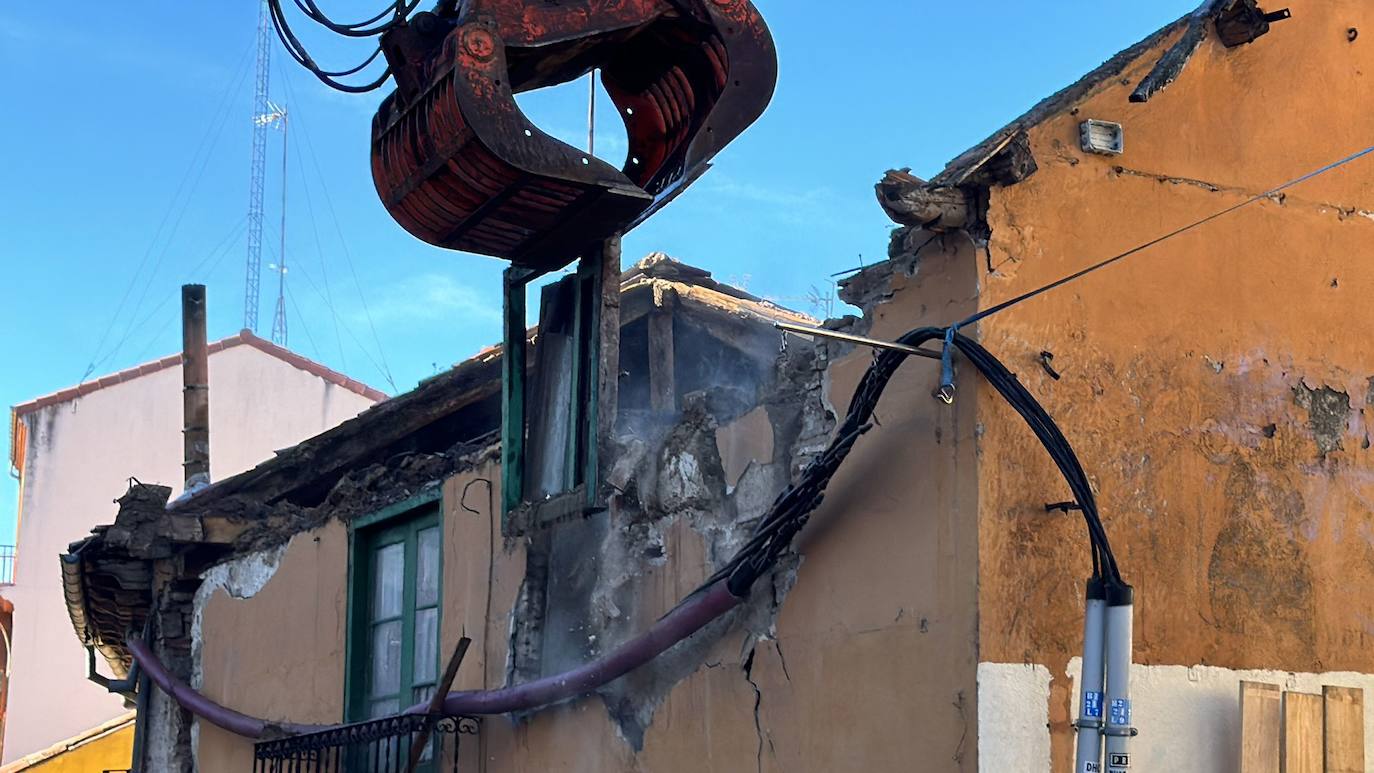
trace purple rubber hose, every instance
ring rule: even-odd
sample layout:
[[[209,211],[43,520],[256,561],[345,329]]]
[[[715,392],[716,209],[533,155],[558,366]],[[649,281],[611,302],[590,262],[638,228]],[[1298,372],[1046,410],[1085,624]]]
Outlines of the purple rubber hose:
[[[521,685],[494,690],[453,692],[445,699],[443,712],[448,715],[497,715],[534,709],[589,693],[649,662],[740,604],[743,600],[729,592],[725,581],[720,581],[688,600],[659,620],[644,633],[595,661],[563,673]],[[131,636],[127,643],[131,655],[159,688],[193,715],[229,732],[250,739],[262,739],[270,733],[305,734],[330,729],[334,726],[270,722],[232,710],[210,699],[171,674],[146,643]],[[404,714],[427,713],[429,704],[421,704],[406,710]]]

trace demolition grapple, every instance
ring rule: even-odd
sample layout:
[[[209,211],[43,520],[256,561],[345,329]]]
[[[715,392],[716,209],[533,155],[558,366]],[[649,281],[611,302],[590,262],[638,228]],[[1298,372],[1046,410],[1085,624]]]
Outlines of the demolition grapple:
[[[397,88],[381,105],[373,121],[372,164],[376,188],[389,213],[411,234],[432,245],[507,259],[522,267],[546,271],[572,262],[583,248],[634,226],[700,176],[717,153],[760,116],[771,99],[777,79],[776,51],[766,24],[750,0],[464,0],[417,13],[385,32],[380,41]],[[571,81],[597,69],[628,133],[628,153],[620,168],[544,133],[525,116],[514,99],[517,93]]]

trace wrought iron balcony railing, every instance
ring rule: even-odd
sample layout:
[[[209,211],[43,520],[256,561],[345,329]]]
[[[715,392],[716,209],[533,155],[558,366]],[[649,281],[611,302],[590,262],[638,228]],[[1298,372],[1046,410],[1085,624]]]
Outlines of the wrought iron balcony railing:
[[[477,736],[480,721],[471,717],[440,717],[421,715],[409,715],[348,725],[316,733],[256,743],[254,773],[410,773],[413,749],[417,743],[425,743],[426,747],[414,769],[414,773],[437,773],[448,770],[457,773],[464,756],[460,747],[463,738]]]

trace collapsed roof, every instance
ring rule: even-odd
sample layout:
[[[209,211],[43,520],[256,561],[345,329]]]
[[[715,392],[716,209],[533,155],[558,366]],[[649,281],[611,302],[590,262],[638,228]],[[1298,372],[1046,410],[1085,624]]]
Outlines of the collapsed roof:
[[[134,481],[120,500],[115,523],[94,528],[93,535],[71,545],[61,561],[67,610],[79,640],[101,652],[117,675],[126,675],[131,661],[124,643],[128,633],[142,631],[153,605],[153,561],[180,555],[186,578],[235,555],[275,545],[333,518],[353,518],[404,500],[459,471],[492,458],[499,441],[502,346],[489,348],[407,393],[381,403],[330,430],[285,450],[254,468],[168,503],[172,488]],[[771,326],[777,321],[814,325],[816,321],[713,279],[709,273],[656,253],[632,266],[621,278],[621,326],[627,329],[655,309],[671,305],[674,317],[693,321],[721,345],[737,348],[780,336]],[[528,331],[531,341],[538,341],[538,328]]]

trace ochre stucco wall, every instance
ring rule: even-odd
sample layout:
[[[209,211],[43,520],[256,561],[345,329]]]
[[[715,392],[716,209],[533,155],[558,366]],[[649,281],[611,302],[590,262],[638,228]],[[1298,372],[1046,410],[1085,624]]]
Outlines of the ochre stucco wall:
[[[129,766],[133,749],[134,727],[132,723],[44,760],[18,769],[27,773],[89,773],[93,771],[122,770]]]
[[[335,520],[319,530],[297,534],[285,549],[265,585],[248,580],[245,588],[231,581],[228,588],[213,590],[202,608],[198,635],[201,690],[210,698],[252,716],[306,723],[333,724],[343,718],[348,532]],[[252,770],[252,745],[207,723],[198,722],[198,758],[201,772]],[[232,593],[251,597],[236,599]]]
[[[1139,663],[1309,672],[1374,670],[1374,479],[1366,413],[1374,410],[1374,357],[1369,300],[1374,291],[1374,158],[1366,158],[982,322],[977,333],[1045,403],[1076,448],[1101,497],[1102,512],[1127,579],[1137,588],[1136,659]],[[1293,17],[1250,46],[1228,50],[1212,39],[1204,44],[1177,82],[1142,106],[1126,97],[1159,56],[1151,51],[1124,74],[1030,133],[1040,172],[1021,184],[992,191],[990,273],[984,273],[980,305],[986,308],[1242,200],[1374,143],[1374,5],[1353,0],[1292,0]],[[1053,676],[1050,713],[1056,769],[1068,769],[1071,752],[1069,659],[1079,653],[1088,553],[1080,517],[1045,514],[1044,503],[1067,499],[1067,490],[1025,425],[995,394],[980,393],[980,659],[988,662],[1045,664]],[[1126,154],[1110,159],[1078,151],[1077,124],[1090,117],[1124,124]],[[1036,364],[1040,351],[1051,350],[1063,379],[1055,382]],[[1365,33],[1351,44],[1347,29]]]

